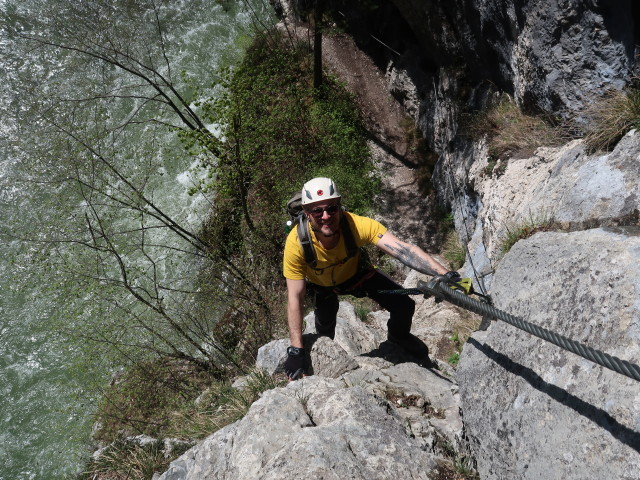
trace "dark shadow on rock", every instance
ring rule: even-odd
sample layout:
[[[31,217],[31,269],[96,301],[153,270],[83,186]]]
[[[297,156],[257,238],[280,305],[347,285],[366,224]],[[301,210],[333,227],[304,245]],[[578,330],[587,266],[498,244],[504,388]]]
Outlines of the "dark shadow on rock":
[[[400,347],[389,341],[384,341],[375,349],[361,355],[374,358],[381,358],[395,365],[409,362],[416,363],[424,368],[437,369],[437,366],[428,356],[419,358],[404,350]]]
[[[414,161],[409,160],[405,155],[403,155],[396,151],[394,147],[380,139],[377,135],[369,134],[368,138],[381,148],[384,152],[393,157],[403,164],[405,166],[413,169],[418,167],[419,165]]]
[[[447,233],[441,229],[441,224],[443,215],[434,193],[424,196],[417,194],[418,187],[414,180],[414,186],[407,190],[402,188],[391,189],[383,188],[382,201],[378,203],[379,214],[386,221],[385,225],[403,240],[417,244],[428,251],[436,252],[442,248]]]
[[[452,379],[441,373],[439,367],[436,362],[427,357],[426,359],[419,359],[404,350],[398,346],[388,341],[384,341],[376,349],[360,355],[375,358],[381,358],[395,365],[403,363],[415,363],[424,368],[430,370],[431,373],[450,383],[454,383]]]
[[[315,334],[303,334],[303,343],[305,350],[305,356],[306,368],[305,375],[313,375],[314,373],[311,356],[311,350],[316,341],[321,337],[321,335]]]
[[[549,396],[556,401],[568,407],[608,431],[613,437],[640,453],[640,433],[620,423],[605,411],[588,403],[563,389],[545,381],[531,369],[513,361],[505,355],[498,352],[489,346],[481,343],[471,337],[468,342],[507,371],[522,378],[537,390]]]

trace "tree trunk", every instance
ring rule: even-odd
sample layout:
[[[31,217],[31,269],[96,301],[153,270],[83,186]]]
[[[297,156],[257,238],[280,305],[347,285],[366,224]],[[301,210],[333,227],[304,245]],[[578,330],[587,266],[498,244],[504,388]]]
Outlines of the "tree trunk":
[[[314,89],[319,89],[322,84],[322,19],[325,7],[325,0],[318,0],[313,11],[314,43],[314,79],[313,83]]]

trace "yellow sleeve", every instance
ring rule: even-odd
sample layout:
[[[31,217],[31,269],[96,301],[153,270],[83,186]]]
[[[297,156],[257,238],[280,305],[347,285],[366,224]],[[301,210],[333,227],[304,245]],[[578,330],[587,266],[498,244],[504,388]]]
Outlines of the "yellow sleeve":
[[[370,244],[376,245],[382,236],[387,230],[387,228],[379,222],[368,217],[359,216],[349,212],[346,214],[348,220],[352,226],[351,230],[354,234],[357,246],[359,247]]]

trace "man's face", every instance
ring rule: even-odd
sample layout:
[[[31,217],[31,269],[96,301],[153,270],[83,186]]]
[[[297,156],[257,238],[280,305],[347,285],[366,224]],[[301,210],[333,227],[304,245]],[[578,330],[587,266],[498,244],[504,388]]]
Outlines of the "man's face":
[[[305,213],[309,219],[311,225],[314,230],[327,236],[331,236],[338,232],[340,223],[341,208],[340,207],[339,199],[332,199],[327,201],[317,202],[305,206]]]

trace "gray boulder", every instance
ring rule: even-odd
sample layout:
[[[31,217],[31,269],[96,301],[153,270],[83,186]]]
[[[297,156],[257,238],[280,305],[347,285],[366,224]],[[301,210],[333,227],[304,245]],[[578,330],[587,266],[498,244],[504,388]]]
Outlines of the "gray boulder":
[[[270,374],[272,374],[283,372],[283,366],[287,355],[286,350],[290,343],[288,339],[277,339],[259,348],[256,360],[256,367],[261,369]]]
[[[486,332],[476,333],[465,347],[457,372],[466,430],[478,463],[478,470],[483,480],[512,478],[523,479],[593,479],[612,478],[628,480],[640,478],[640,388],[637,381],[600,366],[502,322],[494,322]],[[640,230],[637,226],[566,233],[540,233],[517,243],[498,266],[492,288],[496,306],[512,314],[587,345],[636,364],[640,364],[640,304],[637,297],[640,280]]]
[[[314,334],[307,334],[303,335],[304,345],[307,351],[307,365],[309,373],[321,375],[330,378],[335,378],[348,371],[358,367],[357,362],[337,343],[326,337],[320,337]],[[256,367],[261,369],[270,374],[280,373],[284,371],[284,363],[287,357],[286,349],[290,344],[289,339],[279,339],[265,345],[259,349],[256,361]]]
[[[327,337],[307,337],[305,340],[305,346],[310,344],[310,362],[309,369],[310,373],[329,378],[337,378],[344,373],[359,367],[357,362],[338,344]]]
[[[161,480],[191,479],[196,480],[241,480],[303,478],[382,480],[391,478],[428,479],[436,466],[434,455],[421,449],[407,432],[400,417],[395,414],[386,401],[368,394],[360,387],[345,387],[344,382],[313,376],[290,384],[286,387],[266,392],[251,408],[243,419],[221,430],[173,462],[167,472],[160,476]]]

